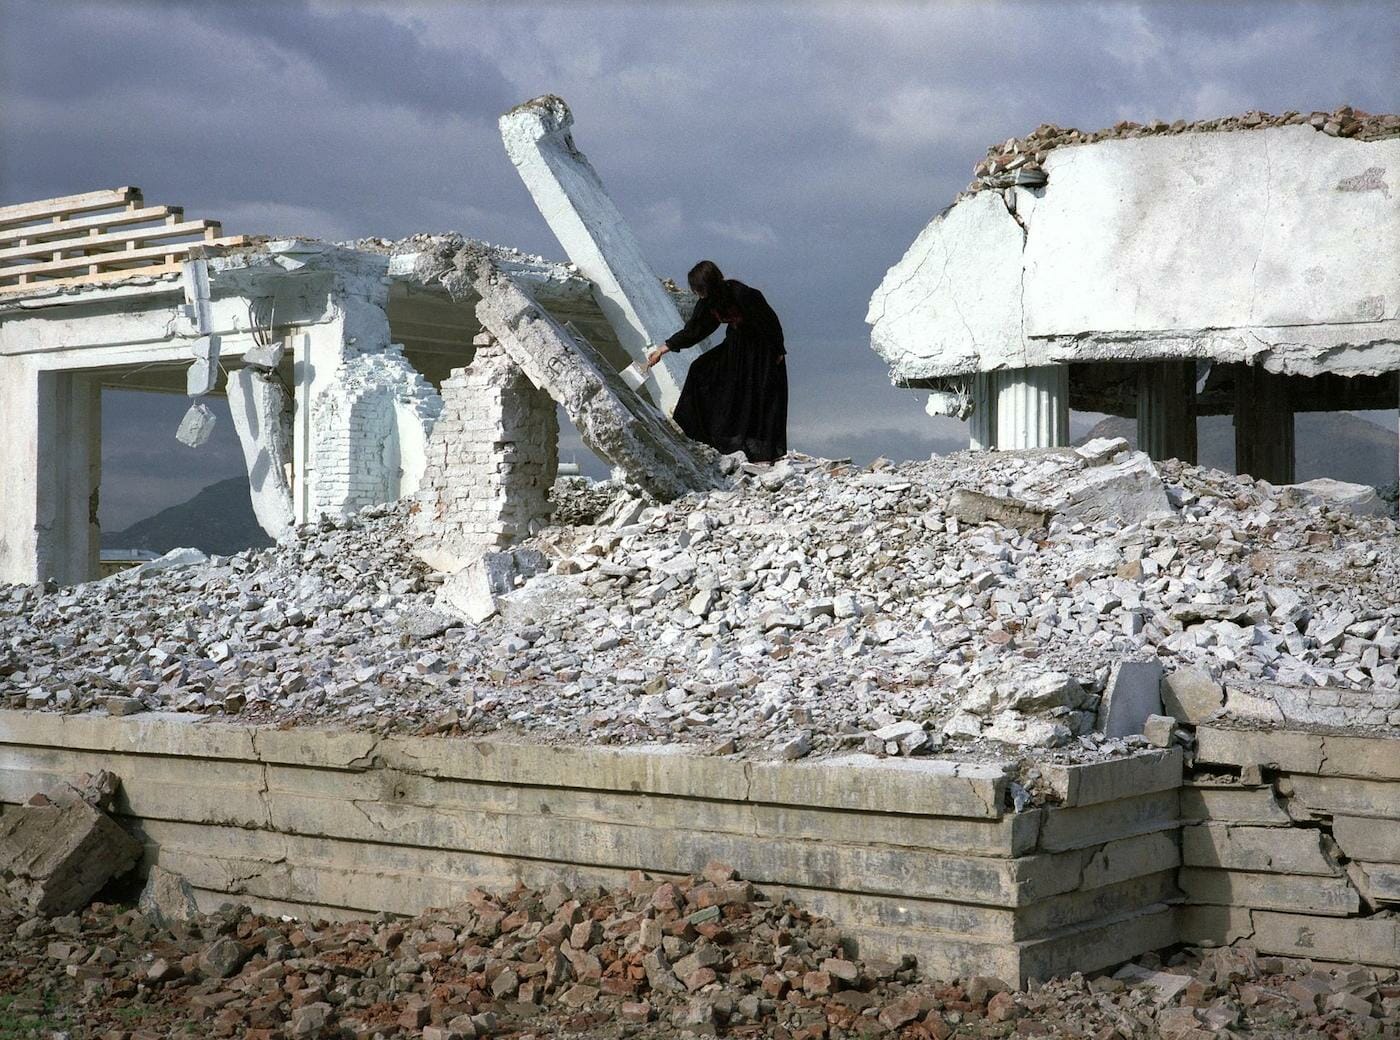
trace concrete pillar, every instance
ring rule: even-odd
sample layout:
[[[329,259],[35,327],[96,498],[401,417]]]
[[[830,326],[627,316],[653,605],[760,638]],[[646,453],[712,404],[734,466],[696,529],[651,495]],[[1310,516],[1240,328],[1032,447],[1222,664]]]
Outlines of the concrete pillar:
[[[606,192],[596,172],[571,139],[572,114],[561,98],[549,96],[526,102],[501,117],[499,125],[506,150],[542,215],[579,271],[594,283],[596,300],[618,336],[621,345],[635,361],[644,358],[646,346],[660,343],[684,325],[674,301],[645,259],[640,243]],[[673,411],[692,352],[667,355],[653,371],[656,402],[668,415]]]
[[[1062,364],[1021,369],[1001,370],[990,373],[995,397],[995,447],[1001,450],[1064,446],[1069,443],[1068,368]]]
[[[1195,361],[1169,361],[1160,363],[1145,362],[1140,365],[1136,402],[1137,420],[1137,446],[1155,460],[1174,458],[1193,464],[1197,462]]]
[[[1270,372],[1259,366],[1241,365],[1236,368],[1234,418],[1236,454],[1236,471],[1277,485],[1292,484],[1295,480],[1294,415],[1289,397],[1287,377]]]
[[[30,583],[53,579],[66,584],[88,580],[99,575],[100,535],[97,519],[101,453],[100,388],[96,377],[83,372],[41,371],[20,357],[0,358],[0,413],[5,419],[4,437],[0,437],[0,581]]]
[[[977,451],[994,450],[996,446],[996,396],[994,392],[992,375],[986,373],[975,373],[971,378],[969,390],[972,400],[972,412],[968,419],[969,427],[969,448]]]

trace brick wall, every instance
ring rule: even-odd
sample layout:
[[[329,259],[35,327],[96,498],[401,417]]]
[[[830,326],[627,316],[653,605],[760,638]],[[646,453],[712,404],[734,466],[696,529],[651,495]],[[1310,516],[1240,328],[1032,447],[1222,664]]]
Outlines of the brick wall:
[[[442,385],[443,411],[429,439],[417,517],[424,559],[443,570],[455,570],[480,552],[511,544],[524,538],[549,517],[548,494],[556,476],[558,428],[554,401],[532,383],[489,337],[482,337],[470,367],[455,370]]]

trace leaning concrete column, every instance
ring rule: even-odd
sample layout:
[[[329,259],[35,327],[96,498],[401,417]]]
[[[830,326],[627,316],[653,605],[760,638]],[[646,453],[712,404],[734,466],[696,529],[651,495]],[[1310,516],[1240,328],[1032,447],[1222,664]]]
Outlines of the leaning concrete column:
[[[1291,405],[1287,377],[1256,366],[1237,366],[1235,382],[1235,414],[1236,471],[1277,485],[1290,484],[1295,480],[1294,415]]]
[[[563,99],[548,95],[525,103],[502,116],[499,123],[506,150],[542,215],[579,271],[594,283],[596,300],[616,333],[621,345],[635,361],[644,358],[647,345],[660,343],[683,326],[683,321],[674,301],[647,262],[636,237],[609,196],[588,160],[575,146],[571,136],[572,114]],[[669,415],[674,408],[691,353],[667,355],[653,371],[658,405]]]
[[[1068,444],[1068,370],[1066,366],[1056,365],[1019,369],[990,372],[995,399],[995,448],[1002,450],[1062,446]]]
[[[1137,417],[1137,446],[1155,460],[1174,458],[1193,464],[1197,463],[1195,361],[1170,361],[1161,363],[1144,363],[1140,365],[1136,403]]]

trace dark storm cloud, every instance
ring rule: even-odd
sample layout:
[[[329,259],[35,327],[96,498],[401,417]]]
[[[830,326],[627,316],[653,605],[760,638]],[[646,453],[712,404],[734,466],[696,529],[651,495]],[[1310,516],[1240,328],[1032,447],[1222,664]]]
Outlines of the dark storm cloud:
[[[825,453],[911,456],[966,440],[962,426],[925,417],[920,396],[890,389],[863,322],[869,294],[931,216],[951,201],[988,145],[1047,122],[1092,129],[1124,119],[1199,118],[1251,109],[1330,108],[1346,102],[1373,111],[1395,110],[1400,9],[1392,3],[856,3],[780,4],[127,3],[0,2],[4,93],[0,195],[17,200],[130,182],[197,215],[221,215],[229,232],[293,232],[335,237],[453,229],[552,255],[561,253],[507,160],[494,128],[497,113],[520,100],[551,91],[567,97],[577,117],[576,135],[661,273],[675,277],[704,255],[764,289],[784,319],[793,352],[792,445]]]

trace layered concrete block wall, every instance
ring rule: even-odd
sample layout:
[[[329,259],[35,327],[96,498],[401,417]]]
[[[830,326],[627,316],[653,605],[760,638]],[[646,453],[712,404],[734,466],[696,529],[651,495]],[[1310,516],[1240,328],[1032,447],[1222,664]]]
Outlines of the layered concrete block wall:
[[[676,748],[565,748],[505,741],[387,736],[353,730],[264,728],[158,713],[122,718],[0,711],[0,808],[74,773],[105,767],[123,778],[117,818],[145,844],[144,867],[156,863],[187,876],[206,909],[231,900],[312,919],[415,912],[457,901],[472,887],[620,882],[629,869],[678,876],[722,859],[753,881],[832,918],[868,957],[912,954],[936,977],[994,974],[1014,982],[1104,968],[1178,942],[1247,942],[1266,953],[1400,968],[1400,740],[1201,725],[1197,761],[1183,784],[1181,752],[1153,752],[1091,765],[1040,767],[1058,805],[1015,812],[1008,807],[1003,766],[857,755],[792,763],[701,756]]]
[[[146,844],[146,859],[186,875],[205,907],[236,899],[269,910],[319,918],[414,911],[459,900],[471,886],[618,881],[628,869],[680,875],[724,859],[748,878],[833,918],[870,955],[917,954],[926,970],[939,975],[995,974],[1015,981],[1107,966],[1173,941],[1180,754],[1166,751],[1087,767],[1045,767],[1064,804],[1052,810],[1008,811],[1002,767],[861,756],[794,763],[695,756],[672,748],[570,749],[494,741],[376,736],[367,732],[241,726],[156,714],[123,718],[0,711],[0,802],[14,803],[59,778],[101,765],[123,778],[118,818]]]
[[[1400,738],[1331,735],[1274,729],[1230,728],[1218,723],[1197,727],[1197,761],[1182,790],[1182,887],[1191,904],[1182,912],[1181,937],[1184,941],[1249,942],[1264,953],[1400,967],[1400,826]]]

